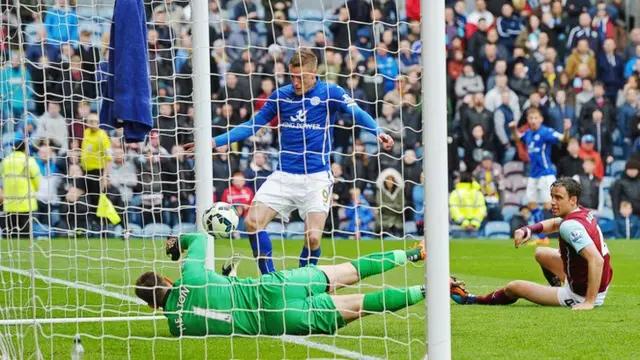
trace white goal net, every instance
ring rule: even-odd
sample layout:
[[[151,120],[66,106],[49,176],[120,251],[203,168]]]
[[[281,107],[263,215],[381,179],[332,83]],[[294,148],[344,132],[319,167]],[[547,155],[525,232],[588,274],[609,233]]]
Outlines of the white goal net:
[[[282,153],[278,117],[253,136],[212,153],[213,174],[196,178],[195,159],[186,155],[183,145],[193,142],[198,131],[194,114],[194,93],[199,79],[194,76],[193,6],[186,0],[143,0],[149,64],[130,63],[133,80],[137,69],[149,69],[153,128],[141,142],[127,142],[122,130],[100,130],[99,113],[105,102],[103,86],[109,77],[109,48],[114,12],[114,0],[15,0],[0,4],[0,133],[2,141],[0,156],[0,359],[67,359],[78,335],[88,358],[116,359],[385,358],[410,359],[423,358],[425,346],[425,311],[422,305],[361,319],[329,336],[244,336],[172,337],[165,318],[134,296],[134,282],[144,271],[155,271],[175,280],[180,277],[179,266],[164,255],[167,235],[197,231],[196,198],[232,203],[241,215],[240,224],[232,239],[215,239],[215,271],[235,253],[242,256],[238,276],[259,277],[243,221],[255,193],[280,165]],[[420,22],[404,1],[336,0],[208,0],[210,95],[211,126],[214,137],[247,121],[264,106],[271,92],[290,83],[288,62],[298,48],[311,48],[319,60],[319,79],[340,86],[396,141],[392,150],[382,150],[376,137],[355,122],[351,113],[336,113],[330,158],[334,183],[330,210],[322,239],[320,265],[344,263],[369,253],[410,248],[423,232],[423,217]],[[287,222],[277,218],[265,228],[271,238],[276,269],[296,268],[305,232],[304,220],[295,211]],[[373,292],[390,287],[406,287],[425,283],[422,263],[402,267],[340,290],[342,294]],[[199,181],[213,181],[214,194],[195,193]],[[141,1],[115,0],[121,4]]]

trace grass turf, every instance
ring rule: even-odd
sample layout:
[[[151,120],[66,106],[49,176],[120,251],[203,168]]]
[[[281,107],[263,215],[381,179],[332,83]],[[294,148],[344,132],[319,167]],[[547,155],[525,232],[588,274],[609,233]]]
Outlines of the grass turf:
[[[600,358],[623,359],[639,358],[637,325],[640,321],[640,288],[637,264],[640,257],[640,241],[609,241],[615,276],[604,307],[591,312],[573,312],[565,308],[545,308],[521,301],[509,307],[452,306],[452,337],[454,358],[467,359],[519,358],[528,359],[555,358]],[[0,326],[0,354],[7,346],[14,350],[17,358],[29,358],[38,350],[45,359],[68,358],[73,335],[80,332],[87,353],[85,359],[169,359],[198,358],[221,359],[344,358],[333,353],[273,338],[212,337],[205,339],[176,339],[170,337],[165,321],[122,321],[42,325],[37,328],[37,346],[33,325]],[[32,263],[44,277],[91,284],[112,292],[133,296],[131,285],[142,271],[155,270],[175,279],[178,266],[165,258],[162,241],[132,240],[127,243],[120,240],[57,239],[35,242],[35,251],[30,252],[29,241],[5,240],[0,241],[0,282],[0,315],[1,319],[34,318],[33,289],[30,277],[11,272],[7,268],[29,270]],[[421,359],[424,353],[425,329],[425,306],[418,305],[396,314],[372,315],[340,330],[336,336],[311,336],[307,340],[375,357],[397,359]],[[533,258],[533,248],[514,249],[509,241],[455,240],[451,242],[451,272],[465,280],[472,292],[485,293],[505,284],[511,279],[544,280]],[[150,315],[152,309],[124,300],[35,279],[36,317],[46,318]],[[401,241],[329,241],[324,240],[322,264],[339,263],[366,253],[403,248],[412,245]],[[382,285],[403,286],[417,284],[423,280],[424,265],[409,264],[368,280],[359,288],[346,289],[340,293],[373,291]],[[277,261],[277,268],[297,266],[297,258],[301,245],[299,241],[274,242],[274,256],[287,258]],[[246,255],[251,254],[247,241],[216,241],[216,257],[225,258],[236,252]],[[241,262],[239,276],[253,276],[258,272],[252,259]]]

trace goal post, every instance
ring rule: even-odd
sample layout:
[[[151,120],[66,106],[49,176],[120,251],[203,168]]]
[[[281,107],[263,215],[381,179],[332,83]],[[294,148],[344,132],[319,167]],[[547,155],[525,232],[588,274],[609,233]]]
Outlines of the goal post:
[[[2,139],[1,163],[17,152],[18,138],[29,139],[26,152],[38,169],[38,175],[18,175],[27,187],[28,211],[10,209],[17,187],[4,166],[0,181],[0,358],[65,358],[77,333],[92,358],[187,358],[197,353],[200,358],[388,358],[419,359],[427,354],[433,359],[451,358],[451,346],[448,291],[448,250],[445,63],[443,24],[444,4],[422,0],[422,21],[406,18],[405,2],[360,0],[141,0],[145,8],[154,129],[140,143],[126,143],[122,130],[101,131],[94,125],[104,100],[101,88],[108,75],[109,41],[114,2],[126,0],[59,0],[37,2],[17,1],[6,9],[0,43],[0,135]],[[427,287],[426,307],[419,304],[398,312],[387,311],[358,320],[328,336],[244,336],[172,337],[162,312],[149,309],[133,292],[137,277],[150,270],[174,280],[180,279],[180,265],[167,259],[164,240],[171,234],[202,231],[201,216],[215,201],[231,202],[242,214],[266,178],[282,164],[280,115],[261,132],[220,152],[211,148],[212,137],[240,125],[259,110],[273,91],[289,84],[288,58],[299,48],[312,49],[319,58],[319,79],[346,89],[345,105],[353,100],[395,139],[395,148],[384,152],[374,134],[355,122],[352,113],[337,112],[330,145],[331,191],[325,198],[331,205],[323,235],[320,266],[350,262],[370,253],[409,249],[426,234],[428,262],[409,263],[340,290],[338,294],[365,294],[420,285]],[[288,222],[279,216],[267,226],[277,270],[298,268],[306,227],[296,211]],[[239,277],[259,277],[243,223],[232,239],[208,239],[205,268],[216,270],[236,253],[241,254]],[[196,143],[193,157],[181,151],[187,143]],[[30,228],[25,235],[16,229],[26,218]],[[330,106],[313,98],[310,106]],[[283,194],[296,189],[283,187]]]

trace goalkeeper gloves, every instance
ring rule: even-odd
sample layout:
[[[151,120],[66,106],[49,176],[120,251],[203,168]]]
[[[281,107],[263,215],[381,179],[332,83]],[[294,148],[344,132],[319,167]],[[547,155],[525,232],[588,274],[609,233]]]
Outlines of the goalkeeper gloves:
[[[166,254],[171,257],[172,262],[173,261],[178,261],[180,258],[181,254],[179,237],[175,236],[176,235],[172,235],[167,238],[166,247]]]

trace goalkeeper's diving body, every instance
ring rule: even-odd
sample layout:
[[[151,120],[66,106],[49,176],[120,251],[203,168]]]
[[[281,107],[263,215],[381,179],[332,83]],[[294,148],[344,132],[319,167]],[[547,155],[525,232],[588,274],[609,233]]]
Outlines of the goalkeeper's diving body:
[[[252,119],[213,139],[213,148],[225,146],[245,139],[255,134],[275,117],[279,117],[280,139],[279,169],[269,176],[257,192],[244,224],[249,234],[249,239],[261,273],[265,274],[275,271],[272,256],[272,243],[265,229],[268,223],[277,216],[287,221],[291,212],[297,209],[305,224],[305,244],[301,252],[299,265],[316,264],[321,254],[320,241],[332,198],[333,177],[330,168],[329,156],[333,141],[333,128],[336,112],[350,113],[358,126],[375,134],[384,149],[392,149],[394,142],[393,138],[384,132],[370,115],[360,108],[351,96],[338,85],[326,83],[318,79],[317,71],[318,59],[312,50],[301,49],[294,54],[289,63],[289,72],[291,76],[291,84],[277,89],[269,97],[265,105]],[[189,144],[184,147],[190,149],[194,144]]]
[[[255,278],[226,277],[204,267],[207,235],[201,233],[191,233],[167,239],[167,252],[175,262],[180,258],[182,252],[186,250],[181,279],[174,282],[159,274],[152,272],[145,273],[137,279],[135,294],[154,308],[161,308],[167,318],[171,334],[175,336],[186,335],[194,336],[215,335],[292,335],[331,334],[348,323],[368,314],[399,310],[423,301],[425,297],[425,287],[419,285],[406,288],[391,288],[368,294],[333,295],[338,288],[354,284],[362,279],[379,274],[406,263],[422,261],[425,257],[424,241],[412,249],[370,254],[348,263],[329,266],[318,266],[310,265],[300,268],[278,271]]]

